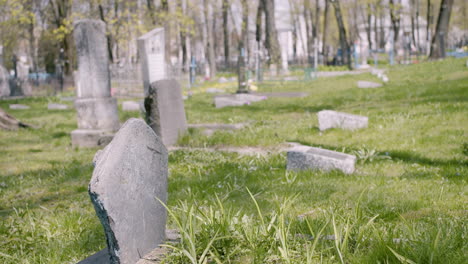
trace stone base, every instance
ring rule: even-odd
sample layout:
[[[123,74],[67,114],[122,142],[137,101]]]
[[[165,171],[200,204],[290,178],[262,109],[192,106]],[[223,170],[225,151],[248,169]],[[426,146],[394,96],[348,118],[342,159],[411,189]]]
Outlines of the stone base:
[[[323,110],[317,113],[319,126],[320,131],[323,131],[327,129],[333,128],[337,128],[350,130],[354,130],[368,127],[368,117],[364,116],[356,115],[345,113],[328,110]]]
[[[110,143],[113,137],[113,133],[109,131],[99,130],[78,129],[71,132],[72,144],[73,146],[82,147],[103,147]]]
[[[79,98],[75,100],[75,105],[77,113],[78,127],[80,129],[100,130],[104,130],[115,131],[119,129],[120,125],[118,116],[117,103],[116,98],[106,97],[104,98]]]

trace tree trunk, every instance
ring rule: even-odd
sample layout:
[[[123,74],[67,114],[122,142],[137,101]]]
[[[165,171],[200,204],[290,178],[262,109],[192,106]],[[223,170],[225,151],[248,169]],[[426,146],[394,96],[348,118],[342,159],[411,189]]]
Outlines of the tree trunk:
[[[246,76],[246,68],[245,45],[246,40],[247,42],[248,28],[248,5],[247,0],[241,0],[242,8],[242,16],[241,35],[238,47],[239,51],[238,62],[238,88],[237,93],[247,93],[248,91]]]
[[[441,4],[435,32],[432,41],[430,55],[429,57],[432,59],[443,58],[445,57],[445,45],[446,47],[445,41],[448,35],[449,25],[452,7],[455,0],[442,0]]]
[[[368,44],[369,47],[367,48],[370,50],[372,50],[372,40],[371,35],[372,21],[372,17],[371,6],[369,3],[367,6],[367,22],[366,29]]]
[[[400,16],[399,7],[395,4],[395,0],[389,0],[390,2],[390,14],[392,26],[394,32],[393,37],[394,38],[393,40],[396,46],[397,41],[398,41],[400,25]]]
[[[260,0],[263,1],[263,6],[265,14],[266,32],[266,47],[268,51],[270,59],[268,63],[279,66],[281,62],[281,59],[279,43],[277,32],[275,24],[275,15],[274,0]]]
[[[224,51],[225,67],[228,68],[230,67],[230,61],[229,63],[230,57],[230,43],[228,23],[228,16],[229,12],[228,11],[230,7],[229,2],[229,0],[223,0],[222,8],[223,26],[224,46]]]
[[[214,78],[216,75],[216,63],[215,59],[214,40],[213,34],[212,19],[212,13],[210,9],[209,0],[204,0],[204,5],[205,23],[207,35],[207,48],[208,58],[210,73],[210,78]]]
[[[185,72],[188,70],[188,61],[187,46],[187,42],[186,29],[185,29],[183,24],[179,23],[179,28],[180,46],[182,53],[182,71]],[[182,16],[185,17],[185,9],[182,0],[178,0],[177,4],[178,8],[179,11]]]
[[[165,58],[166,64],[167,66],[172,65],[171,58],[172,51],[171,40],[171,25],[169,17],[170,15],[169,5],[168,0],[161,0],[161,8],[165,15],[164,18],[163,22],[165,33]]]
[[[103,8],[101,4],[98,5],[98,6],[100,18],[105,24],[106,26],[106,32],[107,46],[109,55],[109,59],[112,64],[114,62],[114,58],[112,50],[112,37],[110,33],[108,31],[107,25],[107,21],[106,21]]]
[[[318,32],[315,28],[315,26],[312,21],[312,15],[310,3],[310,0],[304,0],[304,15],[306,30],[307,53],[307,60],[310,65],[312,65],[313,61],[312,60],[313,49],[314,39],[313,41],[314,32]]]
[[[349,69],[352,69],[350,52],[349,48],[349,44],[347,40],[346,31],[342,17],[339,1],[340,0],[332,0],[331,2],[333,5],[335,10],[335,14],[338,26],[339,32],[339,36],[340,46],[342,51],[341,53],[342,61],[347,65]]]
[[[327,45],[327,40],[329,15],[329,0],[325,0],[324,19],[324,23],[322,37],[322,52],[324,59],[325,62],[329,61],[328,60],[328,53],[326,45]]]

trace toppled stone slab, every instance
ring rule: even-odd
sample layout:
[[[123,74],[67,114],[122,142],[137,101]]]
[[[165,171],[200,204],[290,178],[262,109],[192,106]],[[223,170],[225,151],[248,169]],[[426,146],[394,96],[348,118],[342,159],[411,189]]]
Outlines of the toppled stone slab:
[[[89,185],[89,193],[97,214],[104,228],[111,264],[135,264],[143,256],[165,241],[166,209],[160,204],[156,198],[165,203],[167,198],[168,152],[161,140],[143,120],[131,118],[127,121],[116,134],[110,144],[103,150],[97,153],[93,175]]]
[[[305,92],[265,92],[263,93],[254,93],[254,95],[262,96],[266,96],[268,98],[272,98],[276,97],[281,98],[303,98],[308,96],[309,94]]]
[[[69,108],[68,105],[62,104],[53,103],[49,103],[48,105],[48,109],[51,110],[65,110]]]
[[[226,90],[215,88],[207,88],[206,91],[206,93],[224,93],[225,91]]]
[[[346,174],[350,174],[354,172],[355,168],[356,158],[355,156],[329,150],[318,148],[306,146],[297,146],[290,149],[287,153],[287,170],[297,171],[306,170],[312,170],[316,169],[326,171],[335,170],[339,170]]]
[[[125,111],[142,111],[140,110],[144,109],[142,101],[141,103],[133,101],[124,101],[122,104],[122,110]]]
[[[30,109],[30,107],[26,105],[20,104],[10,104],[9,107],[10,109],[19,110],[25,110]]]
[[[208,136],[210,136],[216,131],[220,130],[229,131],[238,130],[243,128],[247,125],[246,123],[230,124],[223,124],[211,123],[209,124],[190,124],[189,123],[188,128],[193,128],[202,129],[204,134]]]
[[[368,81],[358,81],[357,84],[358,88],[365,88],[363,89],[370,88],[377,88],[382,87],[382,84]]]
[[[106,130],[84,129],[75,129],[71,133],[72,144],[75,146],[86,147],[103,147],[109,144],[113,137],[113,134]]]
[[[319,128],[322,131],[332,128],[339,128],[343,129],[354,130],[362,128],[366,128],[368,125],[368,117],[339,112],[334,111],[330,110],[324,110],[317,113],[318,118]]]
[[[68,102],[72,102],[77,98],[73,97],[61,97],[60,100],[63,101]]]
[[[257,102],[262,101],[267,99],[267,97],[265,96],[256,95],[252,94],[235,94],[231,95],[224,95],[216,96],[214,99],[214,103],[216,108],[221,108],[231,106],[238,106],[249,105],[254,102]]]

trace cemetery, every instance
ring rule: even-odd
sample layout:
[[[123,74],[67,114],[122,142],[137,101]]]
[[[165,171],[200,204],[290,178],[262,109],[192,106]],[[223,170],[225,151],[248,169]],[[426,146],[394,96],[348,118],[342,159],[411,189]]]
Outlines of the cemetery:
[[[353,14],[351,1],[263,0],[223,0],[135,1],[134,5],[122,1],[100,2],[95,6],[77,1],[39,3],[29,6],[20,1],[30,16],[53,15],[60,25],[35,44],[19,38],[16,46],[4,40],[14,30],[30,30],[15,22],[17,13],[8,14],[0,25],[0,208],[0,263],[140,264],[283,263],[465,263],[468,258],[468,184],[468,68],[464,52],[450,51],[468,41],[468,30],[460,28],[459,15],[453,15],[454,24],[449,31],[450,10],[466,10],[465,6],[450,0],[441,0],[439,12],[425,10],[426,14],[440,15],[434,33],[428,29],[423,38],[418,31],[424,28],[418,1],[380,1],[389,17],[379,17],[377,2]],[[381,32],[360,31],[358,23],[379,24]],[[32,29],[47,31],[49,24],[32,20]],[[11,11],[19,6],[5,1],[0,6]],[[359,35],[369,36],[369,43],[358,43]],[[38,73],[41,67],[54,73]],[[68,7],[72,13],[60,18]],[[45,48],[55,49],[53,57]],[[422,38],[432,43],[424,47]],[[126,25],[122,16],[128,12]],[[412,32],[404,27],[412,24]]]

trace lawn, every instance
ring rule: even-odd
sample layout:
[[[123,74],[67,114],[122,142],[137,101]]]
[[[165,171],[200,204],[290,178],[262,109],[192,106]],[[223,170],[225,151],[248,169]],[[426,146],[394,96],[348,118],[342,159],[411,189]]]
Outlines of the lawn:
[[[286,153],[243,156],[233,153],[181,150],[171,152],[169,159],[169,227],[181,229],[181,240],[167,259],[167,263],[203,263],[203,257],[209,263],[465,263],[468,258],[468,201],[467,197],[468,153],[468,71],[463,60],[448,60],[388,68],[389,83],[377,89],[360,89],[356,87],[356,80],[378,80],[369,74],[321,79],[308,82],[270,82],[259,85],[260,91],[297,91],[309,93],[306,98],[273,98],[244,107],[216,109],[212,104],[212,94],[196,93],[185,103],[188,123],[249,123],[246,128],[234,132],[220,131],[208,137],[195,128],[179,140],[179,145],[189,147],[252,146],[269,149],[289,141],[355,154],[359,160],[355,173],[347,175],[334,171],[328,173],[313,171],[294,173],[286,171]],[[105,247],[105,238],[87,193],[87,186],[92,173],[92,159],[96,149],[72,148],[69,133],[76,128],[75,110],[47,111],[47,102],[60,102],[59,97],[38,97],[0,102],[0,106],[22,121],[35,125],[38,129],[24,129],[17,131],[0,131],[0,263],[74,263]],[[316,112],[327,109],[369,116],[369,127],[356,131],[330,130],[319,132]],[[11,102],[31,105],[31,110],[8,110]],[[131,117],[138,117],[137,113],[120,112],[121,122]],[[228,86],[211,82],[197,89]]]

